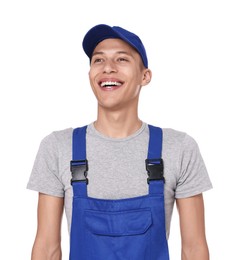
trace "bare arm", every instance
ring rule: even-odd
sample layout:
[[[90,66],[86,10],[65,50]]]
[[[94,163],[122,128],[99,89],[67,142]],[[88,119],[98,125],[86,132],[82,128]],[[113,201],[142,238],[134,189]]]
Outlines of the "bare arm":
[[[32,256],[31,260],[62,260],[61,245],[61,224],[63,212],[64,199],[39,193],[38,206],[38,221],[37,232],[35,240],[32,251]]]
[[[182,244],[182,260],[209,260],[209,252],[207,244],[205,232],[204,209],[203,197],[200,193],[199,195],[183,199],[177,199],[176,201],[180,219],[180,225]]]

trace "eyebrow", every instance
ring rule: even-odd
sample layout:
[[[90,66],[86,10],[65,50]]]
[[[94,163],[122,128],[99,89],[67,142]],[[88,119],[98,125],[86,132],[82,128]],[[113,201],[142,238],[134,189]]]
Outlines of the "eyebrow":
[[[114,54],[125,54],[131,56],[132,56],[129,52],[123,51],[118,51]],[[102,55],[106,53],[104,52],[94,52],[92,55],[92,57],[96,55]]]

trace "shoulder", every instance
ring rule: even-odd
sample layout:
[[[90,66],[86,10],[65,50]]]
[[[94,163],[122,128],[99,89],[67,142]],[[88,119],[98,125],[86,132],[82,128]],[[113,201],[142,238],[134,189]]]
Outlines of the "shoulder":
[[[66,148],[66,150],[68,146],[71,146],[73,128],[65,128],[67,129],[53,131],[45,136],[44,137],[41,141],[39,151],[40,154],[44,154],[46,153],[53,154],[58,156],[59,151],[60,151]]]
[[[45,136],[42,140],[42,143],[52,143],[50,144],[57,143],[62,143],[67,141],[71,138],[73,130],[73,128],[65,128],[67,129],[53,131]]]
[[[162,128],[163,134],[163,141],[170,144],[173,143],[182,143],[184,141],[185,137],[187,134],[184,132],[170,128]]]
[[[169,128],[163,128],[163,146],[168,147],[174,148],[178,150],[178,151],[180,150],[197,149],[198,146],[196,141],[195,140],[192,136],[185,132]]]
[[[193,147],[195,148],[198,146],[196,141],[192,136],[185,132],[177,130],[170,128],[163,128],[163,143],[166,145],[171,145],[184,148],[184,147],[187,148],[191,147],[192,149]]]
[[[163,131],[163,156],[172,164],[173,164],[173,160],[175,166],[177,170],[176,172],[179,172],[183,162],[185,162],[186,166],[190,161],[202,159],[201,156],[199,147],[196,141],[192,136],[185,132],[169,128],[164,128]]]
[[[72,138],[73,128],[68,128],[61,130],[53,131],[48,137],[55,140],[56,141],[60,143],[68,142]]]
[[[197,142],[192,136],[185,132],[179,131],[172,129],[166,128],[168,129],[163,129],[163,158],[165,159],[167,187],[170,187],[174,192],[176,198],[184,198],[196,195],[201,193],[211,188],[212,186],[208,173]]]

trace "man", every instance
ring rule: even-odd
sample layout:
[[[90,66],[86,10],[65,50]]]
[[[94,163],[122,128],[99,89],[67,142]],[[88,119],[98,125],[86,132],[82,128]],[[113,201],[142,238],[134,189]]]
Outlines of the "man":
[[[147,124],[141,121],[138,116],[138,102],[141,89],[151,81],[152,72],[148,67],[148,60],[144,46],[138,36],[120,27],[112,27],[102,24],[91,28],[85,36],[83,42],[83,48],[90,60],[89,80],[98,104],[97,120],[86,127],[53,132],[42,140],[27,188],[39,191],[38,210],[38,228],[32,252],[32,260],[61,260],[60,232],[63,207],[66,212],[70,234],[70,260],[83,259],[140,259],[155,259],[166,260],[170,258],[167,244],[173,207],[175,199],[179,213],[183,260],[209,260],[209,254],[205,233],[203,197],[202,193],[212,187],[211,183],[198,147],[194,139],[185,133],[170,129],[160,129]],[[72,182],[70,170],[69,166],[72,172]]]

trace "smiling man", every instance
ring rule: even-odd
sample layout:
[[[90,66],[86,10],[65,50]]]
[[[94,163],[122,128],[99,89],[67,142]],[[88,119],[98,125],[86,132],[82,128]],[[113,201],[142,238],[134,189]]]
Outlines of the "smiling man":
[[[171,129],[163,129],[143,122],[138,115],[138,105],[141,89],[151,81],[152,72],[148,67],[148,61],[144,45],[138,36],[120,27],[101,24],[90,29],[84,37],[83,48],[90,60],[89,80],[98,104],[97,120],[87,126],[54,132],[44,138],[41,143],[27,187],[39,192],[38,211],[38,229],[32,252],[32,260],[61,260],[60,232],[63,207],[67,215],[70,238],[70,260],[128,260],[165,260],[169,259],[168,241],[172,213],[175,200],[179,213],[183,260],[209,260],[209,253],[205,233],[204,210],[202,193],[212,187],[208,174],[197,144],[194,139],[185,133]]]
[[[137,111],[139,96],[142,86],[146,85],[151,79],[151,71],[144,66],[140,56],[136,50],[124,41],[119,39],[106,39],[97,45],[91,57],[91,62],[89,76],[91,86],[98,102],[98,117],[95,124],[97,129],[108,136],[112,137],[125,137],[139,129],[142,123],[138,118]]]

